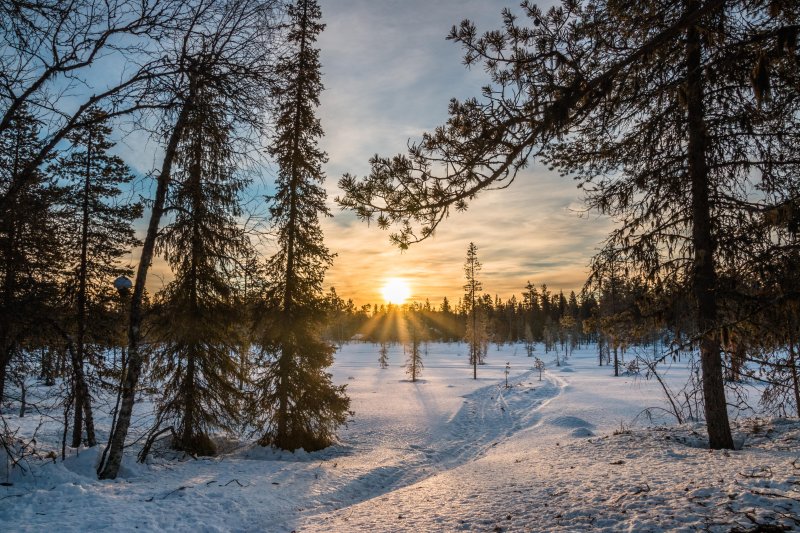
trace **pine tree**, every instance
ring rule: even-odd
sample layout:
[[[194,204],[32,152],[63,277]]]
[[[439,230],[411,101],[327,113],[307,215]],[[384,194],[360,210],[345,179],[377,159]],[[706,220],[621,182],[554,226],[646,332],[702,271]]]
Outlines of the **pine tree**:
[[[303,448],[310,451],[324,448],[333,442],[336,428],[346,421],[349,405],[344,386],[335,386],[325,369],[332,364],[334,347],[320,339],[319,328],[325,313],[322,286],[325,272],[333,258],[324,243],[318,217],[330,215],[325,203],[326,194],[321,184],[324,178],[321,166],[326,160],[326,154],[318,148],[318,139],[324,134],[315,113],[321,90],[319,51],[313,45],[324,27],[319,21],[322,12],[314,0],[298,0],[288,7],[288,53],[280,59],[276,72],[283,79],[274,90],[278,111],[276,136],[269,149],[279,167],[274,198],[270,198],[270,214],[276,231],[279,250],[268,262],[266,270],[271,282],[266,294],[266,304],[261,326],[261,346],[268,359],[259,383],[262,394],[262,408],[266,416],[264,432],[259,443],[289,450]]]
[[[232,129],[224,112],[225,106],[211,88],[199,78],[193,107],[188,115],[183,136],[177,150],[173,178],[174,185],[166,209],[175,213],[174,220],[163,229],[159,245],[176,277],[157,297],[154,335],[157,340],[154,377],[162,389],[157,418],[159,424],[172,422],[175,430],[173,448],[197,455],[212,455],[217,452],[209,434],[215,429],[232,430],[238,421],[241,409],[239,382],[242,377],[237,351],[242,346],[238,297],[231,281],[239,276],[238,265],[244,264],[250,254],[249,242],[236,220],[242,214],[239,195],[248,183],[238,176],[233,148]],[[157,426],[153,435],[162,430]]]
[[[108,324],[104,324],[104,316],[113,296],[109,281],[123,275],[130,275],[130,269],[120,266],[120,258],[138,243],[131,223],[142,214],[141,203],[126,203],[121,201],[122,189],[132,181],[133,177],[121,159],[108,153],[115,144],[108,140],[111,130],[105,120],[105,113],[97,108],[88,111],[86,124],[74,130],[68,137],[72,147],[66,156],[59,157],[51,171],[69,184],[65,201],[69,227],[68,248],[72,253],[69,261],[75,265],[68,286],[75,303],[73,312],[75,324],[73,369],[74,391],[74,415],[72,447],[80,446],[85,415],[86,441],[89,446],[96,445],[90,396],[83,369],[85,362],[99,359],[99,354],[92,353],[92,347],[108,344]]]
[[[480,311],[478,303],[479,293],[482,289],[482,284],[476,277],[482,266],[477,257],[477,246],[471,242],[468,247],[464,270],[467,282],[464,286],[465,293],[463,301],[466,309],[468,322],[466,338],[470,349],[469,362],[473,367],[473,379],[477,379],[477,366],[480,362],[485,333],[482,320],[479,316]]]
[[[63,189],[57,186],[39,166],[27,177],[23,186],[12,189],[12,185],[21,181],[20,173],[24,172],[40,151],[40,135],[41,123],[24,105],[10,118],[8,126],[0,135],[0,191],[6,195],[6,203],[0,215],[0,403],[3,399],[7,368],[12,358],[19,354],[27,342],[32,340],[31,336],[42,335],[54,318],[54,307],[57,300],[63,265],[63,229],[56,206],[62,200]]]

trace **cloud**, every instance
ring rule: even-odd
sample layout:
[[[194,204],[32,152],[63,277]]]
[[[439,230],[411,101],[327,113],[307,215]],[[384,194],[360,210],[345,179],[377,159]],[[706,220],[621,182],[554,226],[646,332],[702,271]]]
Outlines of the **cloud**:
[[[340,296],[353,298],[358,304],[382,302],[380,289],[387,277],[403,277],[411,283],[414,299],[438,302],[445,296],[455,301],[462,294],[464,259],[469,242],[475,242],[483,268],[480,276],[485,292],[505,298],[521,292],[527,281],[548,285],[553,291],[580,289],[586,279],[589,260],[610,229],[611,221],[597,216],[578,216],[582,210],[581,195],[574,182],[532,162],[507,190],[483,192],[464,213],[454,213],[430,239],[402,253],[389,244],[388,233],[358,221],[352,213],[340,211],[333,203],[339,177],[347,171],[363,177],[369,170],[368,160],[375,154],[390,155],[405,151],[407,142],[446,120],[449,99],[478,96],[487,79],[481,68],[465,69],[461,62],[463,53],[457,45],[444,39],[451,27],[466,18],[476,21],[479,31],[500,27],[502,4],[483,0],[381,0],[322,0],[323,19],[327,26],[319,40],[325,89],[318,112],[326,135],[319,143],[329,156],[326,187],[334,217],[322,221],[327,246],[338,255],[326,278],[326,286],[335,286]],[[133,154],[146,153],[142,139],[131,137],[126,148]],[[153,164],[145,160],[138,165],[142,170]]]

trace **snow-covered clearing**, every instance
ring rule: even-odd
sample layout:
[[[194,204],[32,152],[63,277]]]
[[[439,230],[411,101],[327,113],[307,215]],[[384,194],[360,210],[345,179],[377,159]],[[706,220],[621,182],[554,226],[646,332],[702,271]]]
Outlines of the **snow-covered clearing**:
[[[114,481],[97,482],[94,472],[97,450],[83,450],[64,461],[36,463],[25,476],[15,470],[0,489],[0,531],[186,530],[201,531],[580,531],[749,530],[758,523],[800,528],[800,425],[796,421],[747,419],[737,422],[737,438],[745,443],[742,451],[711,452],[702,448],[702,425],[647,429],[640,414],[644,408],[665,405],[658,383],[630,376],[614,378],[609,367],[597,368],[595,347],[576,351],[565,367],[557,367],[550,360],[541,382],[522,346],[492,347],[475,381],[466,360],[466,345],[430,344],[421,381],[411,384],[404,373],[402,347],[393,347],[388,370],[378,368],[376,345],[352,344],[341,348],[333,369],[336,383],[347,383],[355,417],[340,434],[341,444],[316,453],[281,453],[232,442],[225,453],[212,459],[157,460],[145,466],[134,463],[132,449],[122,476]],[[60,449],[60,437],[56,421],[41,428],[39,446]],[[32,432],[40,417],[16,418],[13,407],[3,412],[9,424]],[[668,383],[679,389],[689,371],[680,363],[665,373]],[[107,436],[109,417],[100,415],[98,426],[101,436]],[[146,420],[150,402],[137,403],[137,415]],[[505,388],[505,363],[510,362],[509,388]]]

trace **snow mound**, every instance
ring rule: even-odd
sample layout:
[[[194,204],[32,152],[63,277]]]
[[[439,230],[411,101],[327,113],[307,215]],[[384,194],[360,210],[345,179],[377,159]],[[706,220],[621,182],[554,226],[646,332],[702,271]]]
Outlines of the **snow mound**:
[[[577,428],[570,432],[569,436],[576,438],[582,438],[594,436],[594,433],[589,429],[585,427]]]
[[[550,425],[570,429],[583,429],[594,428],[593,424],[579,417],[573,416],[559,416],[547,420],[544,422]]]
[[[572,367],[564,366],[565,367],[561,367],[560,372],[565,373],[570,373],[574,372],[574,369]]]

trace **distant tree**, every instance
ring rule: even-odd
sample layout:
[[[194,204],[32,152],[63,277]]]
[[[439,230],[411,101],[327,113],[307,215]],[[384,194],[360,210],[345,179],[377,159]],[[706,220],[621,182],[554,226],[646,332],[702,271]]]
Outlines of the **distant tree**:
[[[534,348],[535,344],[533,334],[531,330],[530,324],[526,322],[525,325],[525,335],[524,340],[526,352],[528,357],[532,357],[534,354]]]
[[[323,134],[319,119],[315,115],[321,89],[319,51],[313,45],[324,26],[320,23],[321,11],[315,0],[298,0],[288,7],[288,48],[277,64],[276,71],[280,79],[273,90],[278,110],[276,134],[269,151],[278,164],[275,196],[270,199],[270,213],[277,237],[278,251],[267,263],[267,275],[272,280],[266,295],[266,307],[260,324],[261,346],[267,358],[258,386],[262,393],[261,404],[266,417],[260,444],[291,450],[303,448],[309,451],[323,448],[333,443],[336,429],[346,421],[350,401],[345,394],[345,386],[333,386],[331,375],[324,370],[333,363],[334,347],[320,338],[319,328],[325,314],[322,287],[325,272],[332,261],[332,256],[324,244],[319,222],[319,215],[328,216],[325,191],[321,184],[324,178],[322,167],[327,155],[318,148],[318,140]]]
[[[559,322],[560,333],[563,339],[564,355],[565,359],[569,358],[575,346],[577,336],[576,333],[576,321],[571,315],[567,314],[562,316]]]
[[[381,340],[380,344],[379,353],[379,364],[381,369],[385,369],[388,368],[389,364],[388,356],[389,342]]]
[[[440,306],[440,311],[444,314],[448,314],[452,312],[452,309],[450,305],[449,301],[446,296],[445,296],[442,301],[441,305]]]
[[[465,293],[463,301],[466,308],[468,323],[466,339],[469,345],[469,362],[473,367],[473,379],[477,379],[477,366],[481,360],[483,337],[478,302],[479,294],[482,289],[482,283],[476,278],[482,267],[477,256],[477,246],[470,241],[464,266],[466,281],[464,288]]]
[[[539,373],[539,380],[540,382],[542,378],[542,374],[545,368],[545,365],[544,361],[537,357],[536,356],[534,363],[534,367]]]
[[[420,346],[423,336],[421,326],[418,322],[414,311],[407,311],[406,318],[406,351],[407,355],[406,372],[411,378],[411,382],[416,382],[424,367],[422,357],[422,353]]]
[[[142,205],[138,202],[129,202],[122,198],[122,189],[133,180],[133,176],[121,158],[108,153],[115,144],[108,139],[112,130],[104,117],[106,113],[96,108],[86,112],[86,123],[67,135],[72,148],[67,154],[57,159],[51,171],[68,184],[65,197],[66,211],[65,223],[69,230],[67,246],[70,253],[69,262],[75,265],[67,283],[74,303],[73,313],[75,322],[73,373],[74,387],[74,413],[72,447],[80,446],[85,415],[86,440],[89,447],[96,444],[90,396],[83,369],[84,364],[97,358],[96,348],[109,344],[109,324],[103,324],[106,312],[113,297],[110,281],[122,275],[130,275],[130,269],[121,264],[121,258],[140,242],[135,237],[133,221],[142,214]]]

